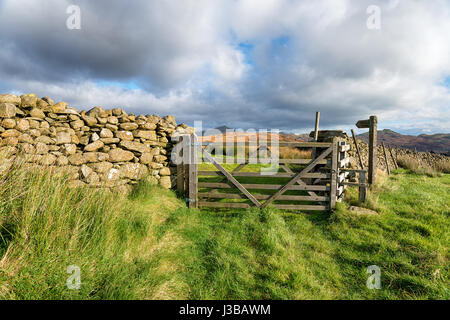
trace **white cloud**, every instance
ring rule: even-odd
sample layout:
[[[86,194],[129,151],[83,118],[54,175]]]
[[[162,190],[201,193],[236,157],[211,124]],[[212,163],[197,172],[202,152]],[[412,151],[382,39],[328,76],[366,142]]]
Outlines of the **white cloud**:
[[[292,1],[288,0],[242,0],[134,1],[133,5],[119,1],[75,1],[81,7],[82,30],[76,31],[65,28],[66,8],[72,1],[50,0],[44,2],[3,0],[0,4],[0,88],[22,92],[32,91],[66,100],[77,106],[121,105],[132,111],[166,114],[173,113],[182,121],[204,120],[212,125],[226,124],[235,127],[277,127],[283,129],[309,128],[316,110],[322,111],[322,122],[325,127],[345,127],[370,114],[380,115],[380,125],[394,125],[401,130],[416,130],[448,131],[450,98],[450,89],[442,84],[450,74],[450,6],[447,0],[426,1],[370,0],[353,1],[345,0]],[[381,31],[368,30],[366,26],[366,8],[373,3],[381,7]],[[115,86],[99,86],[97,81],[112,81],[116,83],[135,81],[143,90],[129,90]],[[239,46],[240,42],[248,44],[250,49],[244,53]]]

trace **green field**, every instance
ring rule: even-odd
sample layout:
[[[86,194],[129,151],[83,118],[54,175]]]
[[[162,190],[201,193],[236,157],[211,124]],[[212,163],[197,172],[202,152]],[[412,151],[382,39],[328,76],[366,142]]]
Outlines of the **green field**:
[[[378,214],[359,215],[348,210],[349,205],[357,204],[357,191],[349,188],[346,201],[340,204],[334,213],[293,214],[272,209],[262,210],[189,210],[174,193],[143,182],[127,197],[86,189],[68,189],[63,178],[57,180],[41,172],[25,173],[19,169],[0,179],[0,299],[450,299],[448,288],[450,174],[430,177],[399,170],[389,177],[381,177],[378,185],[370,192],[366,206]],[[366,287],[367,269],[371,265],[380,266],[382,289],[372,291]],[[70,265],[80,266],[81,290],[69,290],[66,285],[67,275],[66,268]]]

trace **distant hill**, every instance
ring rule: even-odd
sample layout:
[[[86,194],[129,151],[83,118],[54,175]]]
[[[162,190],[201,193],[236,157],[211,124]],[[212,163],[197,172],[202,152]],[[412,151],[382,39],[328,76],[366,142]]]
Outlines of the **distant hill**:
[[[297,134],[280,132],[278,136],[279,141],[291,142],[300,141],[309,141],[310,139],[308,134]],[[231,130],[227,135],[229,137],[233,136],[238,137],[245,140],[249,139],[249,137],[254,137],[255,135],[259,136],[259,133],[234,132],[233,133],[233,129],[226,126],[221,126],[214,129],[222,133],[223,136],[225,136],[227,130]],[[202,131],[202,141],[213,141],[215,136],[207,135],[206,136],[207,130]],[[271,139],[272,134],[269,131],[263,139]]]
[[[223,133],[226,133],[226,131],[232,129],[226,126],[221,126],[216,128],[214,129],[216,129]]]
[[[377,139],[379,143],[384,142],[387,144],[401,148],[403,148],[425,152],[432,152],[446,154],[450,154],[450,134],[436,134],[430,135],[422,134],[418,136],[406,135],[401,134],[396,132],[389,129],[385,129],[378,132]],[[366,133],[356,136],[367,143],[369,135],[367,131]]]
[[[221,127],[214,128],[214,130],[218,130],[222,133],[224,133],[222,134],[226,133],[227,130],[231,130],[232,129],[226,126],[219,126]],[[202,135],[204,135],[209,129],[205,130],[203,130]]]
[[[424,152],[432,152],[450,155],[450,134],[436,134],[430,135],[422,134],[418,136],[404,135],[388,129],[378,131],[378,143],[384,142],[394,147],[402,148]],[[280,132],[279,137],[279,141],[310,141],[309,134],[297,134]],[[362,140],[368,143],[368,132],[356,136]],[[215,129],[219,130],[223,134],[225,134],[226,130],[231,128],[225,126],[221,126]],[[250,135],[248,134],[239,133],[237,135],[242,137]],[[207,140],[208,140],[208,137],[203,137]]]

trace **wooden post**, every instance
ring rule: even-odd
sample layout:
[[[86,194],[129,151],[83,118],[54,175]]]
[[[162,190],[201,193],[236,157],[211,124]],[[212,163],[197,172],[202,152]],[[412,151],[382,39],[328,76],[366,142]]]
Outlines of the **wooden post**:
[[[361,170],[362,169],[364,169],[364,165],[362,159],[362,158],[359,147],[357,143],[356,137],[353,129],[351,129],[351,131],[353,139],[358,156],[360,165]]]
[[[189,146],[189,159],[190,161],[188,165],[189,167],[189,179],[188,200],[188,208],[198,208],[198,142],[196,134],[191,134],[188,140]]]
[[[337,138],[333,138],[332,145],[332,151],[331,155],[332,159],[331,166],[331,171],[330,192],[330,210],[334,210],[336,205],[337,197],[337,188],[338,166],[338,143]]]
[[[390,168],[388,159],[386,150],[384,141],[382,144],[384,155],[385,160],[386,164],[386,168],[388,173],[389,176],[390,174]]]
[[[314,135],[314,141],[317,142],[318,140],[319,123],[320,119],[320,112],[316,112],[315,128]],[[311,158],[314,159],[315,159],[317,153],[317,149],[315,148],[312,149],[312,154]]]
[[[359,182],[359,202],[363,203],[364,202],[366,201],[367,194],[367,190],[366,177],[367,171],[365,170],[361,171],[360,170],[358,176]]]
[[[396,169],[398,169],[398,165],[396,160],[393,154],[392,149],[390,145],[388,145],[388,147],[391,157]]]
[[[185,177],[184,168],[184,163],[185,165],[184,158],[184,149],[185,151],[184,137],[180,135],[180,139],[178,143],[181,147],[181,151],[178,155],[178,159],[179,163],[177,165],[177,191],[179,195],[179,196],[186,197],[185,192],[185,186],[184,175]]]
[[[375,116],[371,116],[369,120],[369,170],[368,175],[369,173],[368,180],[369,184],[374,185],[376,181],[377,159],[377,117]]]
[[[320,112],[316,112],[315,128],[314,141],[316,141],[317,143],[318,137],[318,133],[320,117]]]
[[[369,161],[368,181],[371,185],[375,184],[376,180],[377,155],[377,123],[378,121],[376,116],[372,116],[366,120],[360,120],[355,124],[359,128],[369,128]]]

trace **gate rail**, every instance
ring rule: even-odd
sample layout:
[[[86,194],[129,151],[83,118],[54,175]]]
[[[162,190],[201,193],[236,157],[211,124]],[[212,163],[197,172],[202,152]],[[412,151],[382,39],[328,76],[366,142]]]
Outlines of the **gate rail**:
[[[253,207],[264,208],[270,205],[280,209],[303,211],[318,211],[333,210],[337,202],[342,200],[348,180],[349,172],[346,168],[350,162],[347,152],[351,147],[344,142],[335,139],[331,142],[279,142],[279,147],[316,148],[315,159],[278,159],[278,165],[284,171],[269,175],[263,175],[258,172],[242,172],[241,170],[253,160],[258,161],[262,159],[246,157],[239,159],[233,158],[240,164],[233,171],[226,170],[219,160],[210,153],[207,147],[210,143],[198,141],[197,136],[194,134],[181,136],[177,146],[183,162],[177,165],[177,190],[179,194],[185,197],[190,208],[206,207],[225,208],[248,208]],[[198,170],[200,156],[215,167],[216,171]],[[242,177],[249,178],[264,177],[265,183],[245,183],[237,180]],[[199,181],[199,176],[203,179],[213,177],[223,177],[221,182],[211,182]],[[260,142],[258,149],[264,147],[270,152],[268,145]],[[299,167],[299,172],[293,171],[287,164]],[[232,201],[245,200],[248,202],[222,202],[223,198]],[[280,178],[289,179],[288,183],[280,183]],[[266,194],[269,190],[274,190],[274,193]],[[285,201],[291,202],[286,205]],[[272,184],[271,180],[275,180]]]

